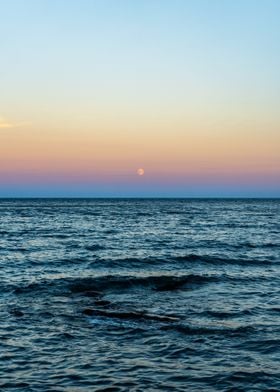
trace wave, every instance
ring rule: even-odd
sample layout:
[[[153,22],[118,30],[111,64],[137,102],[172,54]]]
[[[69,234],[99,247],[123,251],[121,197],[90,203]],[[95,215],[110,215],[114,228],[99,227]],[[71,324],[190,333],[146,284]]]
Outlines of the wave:
[[[255,330],[254,326],[250,325],[243,325],[235,327],[226,327],[224,326],[218,327],[184,324],[173,324],[171,325],[164,325],[160,327],[161,330],[168,331],[168,330],[183,333],[187,335],[216,335],[214,334],[222,335],[237,336],[239,337],[251,333]]]
[[[218,319],[226,319],[238,317],[249,316],[255,313],[253,309],[246,309],[238,311],[218,311],[210,310],[210,309],[200,314],[204,315]]]
[[[236,258],[232,258],[224,256],[216,255],[209,255],[194,253],[189,253],[189,254],[173,256],[174,255],[168,255],[161,257],[152,257],[142,258],[132,257],[112,259],[99,258],[89,264],[93,267],[100,263],[100,266],[104,266],[108,265],[111,267],[133,267],[137,268],[149,265],[153,266],[160,265],[165,265],[172,264],[172,268],[177,267],[183,266],[187,263],[199,263],[217,265],[232,265],[249,266],[253,267],[258,266],[269,266],[277,263],[277,260],[271,259],[258,259]]]
[[[260,244],[249,242],[248,242],[241,244],[243,245],[250,248],[279,248],[280,246],[280,244],[275,243],[271,242]]]
[[[70,277],[49,279],[45,279],[41,281],[33,282],[23,286],[18,286],[14,287],[11,283],[6,285],[6,289],[12,290],[16,294],[21,294],[40,291],[47,291],[51,289],[51,293],[55,295],[62,292],[95,297],[104,292],[111,291],[124,291],[139,287],[146,288],[155,291],[173,291],[181,289],[191,289],[204,284],[208,284],[212,282],[219,281],[220,278],[216,276],[193,274],[188,274],[186,275],[150,275],[146,276],[124,275],[103,275],[92,277],[88,277],[78,278]]]
[[[13,287],[13,291],[18,294],[31,291],[46,290],[52,288],[53,292],[59,292],[63,291],[75,293],[93,293],[97,292],[112,291],[124,291],[139,287],[145,288],[159,292],[181,290],[190,290],[206,284],[224,282],[257,282],[271,279],[271,276],[259,275],[234,275],[218,272],[216,274],[190,273],[186,274],[176,273],[178,274],[162,273],[158,274],[154,273],[142,275],[136,272],[133,274],[101,274],[97,276],[75,277],[51,278],[33,282],[24,286],[18,285],[15,287],[7,282],[5,284],[6,289]],[[139,266],[146,262],[141,259],[130,259]],[[196,259],[197,256],[187,256],[179,259],[184,261]],[[75,262],[82,262],[83,258],[75,260]],[[124,262],[124,260],[117,260],[118,263]],[[93,262],[98,265],[100,260]],[[104,261],[101,261],[101,264],[104,268]],[[110,268],[112,266],[110,261]]]
[[[234,337],[239,337],[253,333],[255,330],[255,326],[251,325],[225,326],[223,325],[219,326],[197,325],[181,322],[179,315],[157,314],[144,311],[115,309],[106,309],[86,308],[81,313],[89,317],[91,321],[99,321],[98,324],[106,324],[107,320],[114,320],[117,322],[146,322],[144,323],[155,322],[159,323],[157,328],[162,331],[181,333],[188,335],[198,335],[202,336],[207,335],[224,335]],[[139,324],[135,324],[134,327],[139,327]],[[152,323],[150,327],[154,327]]]
[[[251,266],[255,267],[257,265],[270,265],[274,263],[275,263],[275,261],[264,259],[260,260],[256,259],[251,259],[231,258],[218,256],[214,256],[194,254],[192,253],[193,254],[189,254],[181,256],[177,256],[173,259],[179,262],[200,262],[210,264],[221,265],[226,264],[246,266]]]
[[[83,314],[87,315],[88,316],[98,316],[112,318],[116,318],[122,320],[134,320],[151,321],[170,322],[174,322],[179,321],[179,318],[174,316],[162,315],[138,311],[122,311],[110,310],[90,309],[88,308],[83,310]]]
[[[246,350],[257,352],[265,354],[279,353],[280,341],[279,337],[274,339],[267,339],[247,340],[246,343]],[[245,348],[240,345],[240,344],[236,347],[239,349],[243,349]]]
[[[260,259],[232,258],[217,256],[202,255],[191,253],[190,254],[174,256],[167,255],[159,258],[157,257],[147,257],[141,258],[133,257],[110,259],[95,256],[95,260],[89,260],[89,267],[95,268],[100,267],[106,267],[124,269],[130,268],[140,269],[148,267],[159,267],[163,266],[167,270],[171,269],[178,270],[184,268],[188,265],[195,264],[204,264],[218,266],[234,265],[243,267],[270,266],[277,264],[277,260]]]
[[[157,291],[170,291],[178,289],[188,285],[198,285],[212,282],[217,280],[217,277],[205,275],[188,274],[183,276],[165,275],[134,276],[107,275],[94,278],[85,278],[70,285],[71,292],[87,292],[93,290],[98,291],[102,291],[110,289],[120,289],[124,290],[139,286],[145,287],[149,287]]]
[[[92,244],[90,245],[86,245],[85,248],[86,250],[91,251],[95,251],[107,249],[105,247],[99,244]]]
[[[0,230],[0,235],[6,235],[12,233],[6,230]]]

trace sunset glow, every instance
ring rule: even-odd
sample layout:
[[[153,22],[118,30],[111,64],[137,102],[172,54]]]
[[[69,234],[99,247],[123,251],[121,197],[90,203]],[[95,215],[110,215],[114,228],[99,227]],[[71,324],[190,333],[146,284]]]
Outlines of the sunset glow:
[[[204,0],[171,2],[165,1],[68,1],[50,2],[14,0],[0,3],[3,19],[0,26],[0,36],[5,37],[1,44],[0,76],[1,80],[0,115],[0,196],[251,196],[280,197],[280,131],[279,103],[280,95],[279,62],[280,29],[278,19],[280,4],[276,1],[208,2]]]

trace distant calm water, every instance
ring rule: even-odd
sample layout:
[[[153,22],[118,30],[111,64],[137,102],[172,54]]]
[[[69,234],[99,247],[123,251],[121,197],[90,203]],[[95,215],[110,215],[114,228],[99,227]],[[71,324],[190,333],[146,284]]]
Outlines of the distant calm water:
[[[0,200],[0,386],[2,391],[135,391],[280,391],[280,200],[37,200]]]

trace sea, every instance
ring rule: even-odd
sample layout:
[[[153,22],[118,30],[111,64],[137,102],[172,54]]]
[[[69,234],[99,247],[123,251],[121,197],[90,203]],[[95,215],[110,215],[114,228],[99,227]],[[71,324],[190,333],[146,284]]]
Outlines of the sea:
[[[191,391],[233,391],[280,391],[280,199],[261,199],[0,199],[0,391],[55,391],[59,392],[110,391]]]

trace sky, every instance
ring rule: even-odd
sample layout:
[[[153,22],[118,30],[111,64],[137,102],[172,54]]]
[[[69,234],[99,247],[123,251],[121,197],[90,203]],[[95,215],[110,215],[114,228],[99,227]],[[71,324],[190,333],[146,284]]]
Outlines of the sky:
[[[280,197],[280,0],[20,0],[0,0],[0,197]]]

